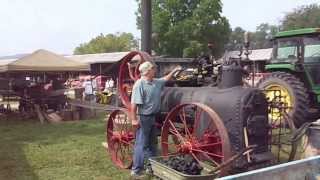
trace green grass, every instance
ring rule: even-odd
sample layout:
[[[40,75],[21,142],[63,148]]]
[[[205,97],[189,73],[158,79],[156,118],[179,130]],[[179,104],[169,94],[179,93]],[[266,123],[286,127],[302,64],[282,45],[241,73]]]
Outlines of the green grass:
[[[101,143],[105,140],[105,122],[101,119],[95,120],[90,120],[74,122],[65,122],[57,124],[46,124],[42,125],[36,121],[0,120],[0,180],[53,180],[57,179],[62,180],[90,180],[129,179],[129,171],[118,169],[114,166]]]
[[[101,143],[105,141],[105,122],[102,117],[95,120],[87,120],[72,122],[65,122],[57,124],[41,124],[37,121],[24,120],[26,121],[9,119],[7,120],[0,120],[0,180],[114,180],[125,180],[129,179],[129,171],[116,168]]]

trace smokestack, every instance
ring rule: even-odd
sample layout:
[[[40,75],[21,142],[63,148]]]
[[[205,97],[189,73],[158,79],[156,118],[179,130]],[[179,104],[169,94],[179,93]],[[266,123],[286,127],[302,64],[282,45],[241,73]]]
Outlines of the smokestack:
[[[249,48],[250,44],[250,36],[249,32],[245,32],[244,35],[244,40],[245,48]]]
[[[151,54],[151,43],[152,25],[152,13],[151,15],[152,9],[152,5],[151,0],[140,0],[142,1],[141,6],[142,4],[142,22],[141,41],[141,50]]]

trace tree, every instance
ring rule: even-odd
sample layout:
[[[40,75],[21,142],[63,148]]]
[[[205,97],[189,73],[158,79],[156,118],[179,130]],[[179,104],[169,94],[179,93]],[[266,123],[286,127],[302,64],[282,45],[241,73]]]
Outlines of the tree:
[[[224,45],[227,41],[231,31],[228,20],[224,17],[221,16],[222,8],[221,0],[153,0],[152,9],[153,40],[153,50],[160,55],[166,55],[174,57],[193,57],[197,56],[202,52],[207,51],[207,43],[214,43],[215,47],[214,52],[217,55],[223,51]],[[137,17],[137,25],[140,30],[141,28],[141,2],[137,0],[139,4],[139,8],[136,13]]]
[[[267,23],[263,23],[259,25],[258,25],[255,32],[251,33],[251,48],[254,49],[259,49],[270,48],[272,47],[272,43],[270,40],[271,37],[275,35],[278,31],[278,27],[274,25],[271,25]]]
[[[87,43],[80,44],[79,46],[75,48],[74,53],[75,54],[84,54],[101,53],[114,52],[129,51],[133,49],[138,49],[138,40],[134,38],[134,36],[130,33],[118,33],[114,34],[109,34],[105,35],[101,34],[98,36],[94,38]]]
[[[274,25],[271,25],[267,23],[262,23],[256,27],[256,31],[252,32],[249,33],[250,37],[250,48],[253,49],[257,49],[270,48],[272,47],[272,43],[269,39],[273,36],[278,32],[278,27]],[[239,48],[243,45],[244,41],[244,36],[245,30],[240,27],[236,27],[232,32],[230,36],[229,42],[227,46],[228,50],[239,50]]]
[[[237,27],[233,29],[229,38],[229,43],[227,45],[227,49],[230,50],[236,50],[240,48],[237,46],[243,44],[244,38],[244,34],[246,31],[240,27]]]
[[[320,5],[314,4],[310,4],[312,5],[302,6],[298,8],[297,8],[292,12],[287,13],[282,21],[281,26],[282,30],[292,30],[301,28],[320,27]]]

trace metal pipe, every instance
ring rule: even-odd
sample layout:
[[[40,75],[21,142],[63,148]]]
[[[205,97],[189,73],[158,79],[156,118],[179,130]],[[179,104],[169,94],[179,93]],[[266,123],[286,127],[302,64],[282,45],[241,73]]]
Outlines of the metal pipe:
[[[141,4],[142,25],[141,38],[141,50],[151,54],[151,43],[152,25],[152,13],[151,15],[152,9],[152,4],[151,0],[141,0],[142,3]]]

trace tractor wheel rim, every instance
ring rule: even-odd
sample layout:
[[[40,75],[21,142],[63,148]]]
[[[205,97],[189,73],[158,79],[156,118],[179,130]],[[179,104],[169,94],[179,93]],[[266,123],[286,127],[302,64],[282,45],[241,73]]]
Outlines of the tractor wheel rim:
[[[264,88],[265,90],[265,94],[269,102],[271,101],[271,103],[276,102],[280,102],[284,103],[280,105],[284,110],[286,113],[290,113],[290,111],[294,105],[293,101],[293,97],[288,90],[281,85],[277,84],[271,84]],[[273,113],[269,113],[269,119],[274,119],[272,120],[278,119],[281,115],[281,110],[278,108],[274,106],[269,107],[272,108],[269,110]]]
[[[274,84],[267,85],[265,89],[264,87],[266,96],[269,102],[269,124],[271,125],[270,134],[270,148],[271,152],[275,155],[275,159],[277,163],[287,162],[293,160],[296,152],[296,144],[291,142],[290,139],[294,130],[292,119],[288,116],[294,105],[294,99],[292,95],[288,89],[279,84]]]

